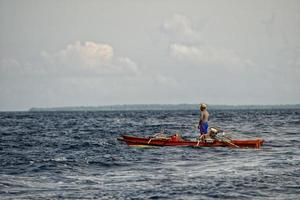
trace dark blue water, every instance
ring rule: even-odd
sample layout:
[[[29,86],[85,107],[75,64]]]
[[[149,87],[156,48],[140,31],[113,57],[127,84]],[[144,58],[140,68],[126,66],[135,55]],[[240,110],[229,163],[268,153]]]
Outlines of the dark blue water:
[[[152,148],[131,148],[116,139],[121,134],[150,135],[164,128],[168,133],[180,132],[187,137],[195,137],[197,133],[195,127],[198,120],[198,113],[194,111],[152,111],[96,112],[16,112],[0,113],[0,199],[55,199],[59,198],[72,199],[197,199],[299,199],[300,193],[300,110],[241,110],[223,111],[213,110],[211,114],[210,125],[215,125],[232,132],[232,137],[245,138],[265,138],[265,145],[260,149],[249,149],[172,147]]]

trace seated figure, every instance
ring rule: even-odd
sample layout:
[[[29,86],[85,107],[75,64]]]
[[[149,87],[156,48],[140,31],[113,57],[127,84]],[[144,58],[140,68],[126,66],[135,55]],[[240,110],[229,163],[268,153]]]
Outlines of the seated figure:
[[[201,141],[214,141],[214,138],[215,140],[217,133],[218,135],[219,129],[217,128],[212,128],[214,127],[210,128],[208,133],[206,134],[201,135],[200,138]]]

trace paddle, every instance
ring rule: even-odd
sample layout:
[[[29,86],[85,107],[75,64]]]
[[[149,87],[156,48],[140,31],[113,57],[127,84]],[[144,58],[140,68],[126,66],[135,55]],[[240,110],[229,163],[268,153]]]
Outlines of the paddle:
[[[239,146],[233,143],[232,143],[230,139],[226,137],[225,136],[221,137],[217,135],[216,134],[216,139],[217,139],[222,142],[229,144],[229,145],[234,147],[237,148],[241,148]]]
[[[218,128],[214,128],[217,130],[215,137],[215,139],[219,140],[220,141],[228,144],[229,146],[237,148],[241,148],[239,146],[231,142],[231,139],[225,136],[224,134],[225,132]],[[201,141],[201,139],[199,138],[197,143],[197,147]],[[218,133],[222,133],[223,131],[223,136],[219,136]]]

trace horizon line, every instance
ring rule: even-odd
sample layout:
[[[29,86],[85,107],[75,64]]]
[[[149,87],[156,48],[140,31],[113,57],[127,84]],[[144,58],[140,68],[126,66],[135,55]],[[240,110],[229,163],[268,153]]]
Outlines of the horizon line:
[[[138,103],[134,104],[113,104],[93,105],[82,105],[72,106],[68,105],[56,106],[43,106],[39,107],[39,106],[30,107],[30,108],[19,109],[13,110],[15,109],[0,110],[0,112],[24,112],[29,111],[33,109],[39,109],[43,110],[50,109],[60,109],[67,108],[65,109],[76,108],[105,108],[123,106],[123,107],[128,106],[179,106],[192,106],[199,105],[199,103],[168,103],[170,104],[164,103]],[[270,106],[293,106],[300,107],[300,103],[291,103],[271,104],[209,104],[205,103],[210,107],[211,105],[212,107],[216,106],[235,107],[247,107],[256,106],[260,107],[265,106],[269,107]]]

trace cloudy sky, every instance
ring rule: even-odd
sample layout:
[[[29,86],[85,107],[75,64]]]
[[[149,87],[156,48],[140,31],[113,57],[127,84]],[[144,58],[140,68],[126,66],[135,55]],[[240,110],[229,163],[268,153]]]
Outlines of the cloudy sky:
[[[74,0],[50,1],[29,0],[25,1],[11,0],[0,0],[0,110],[25,110],[31,107],[77,106],[90,106],[120,104],[153,103],[194,103],[205,102],[209,104],[289,104],[300,103],[300,1],[296,0],[269,1],[261,0],[235,0],[219,1],[215,0],[149,1],[144,0],[118,1],[114,0],[106,1],[78,1]]]

